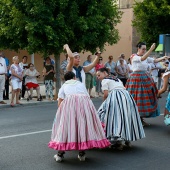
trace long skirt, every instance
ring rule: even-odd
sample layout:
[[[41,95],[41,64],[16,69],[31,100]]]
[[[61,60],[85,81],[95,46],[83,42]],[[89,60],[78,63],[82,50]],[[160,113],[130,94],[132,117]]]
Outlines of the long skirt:
[[[57,111],[54,121],[52,129],[51,141],[50,141],[48,146],[53,149],[56,150],[64,151],[69,150],[85,150],[95,148],[104,148],[110,145],[110,142],[106,139],[105,135],[104,130],[97,114],[97,112],[89,96],[80,94],[75,94],[77,95],[70,95],[63,100]]]
[[[136,71],[138,72],[133,72],[127,81],[125,88],[126,86],[126,88],[133,97],[138,107],[138,110],[141,117],[155,117],[160,115],[160,110],[158,106],[158,102],[157,95],[158,91],[156,86],[152,78],[147,72],[143,71]]]
[[[145,137],[144,129],[143,128],[139,114],[136,104],[133,98],[129,93],[127,90],[121,89],[113,89],[109,94],[107,98],[102,104],[98,110],[98,114],[101,121],[101,122],[105,124],[105,128],[106,136],[109,140],[114,141],[118,140],[133,141],[140,139]]]
[[[165,111],[164,115],[170,114],[170,91],[166,100]]]

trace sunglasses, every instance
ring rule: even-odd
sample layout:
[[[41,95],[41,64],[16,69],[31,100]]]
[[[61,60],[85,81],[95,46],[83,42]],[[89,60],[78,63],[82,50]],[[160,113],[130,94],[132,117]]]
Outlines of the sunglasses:
[[[98,60],[102,60],[104,59],[100,59]]]

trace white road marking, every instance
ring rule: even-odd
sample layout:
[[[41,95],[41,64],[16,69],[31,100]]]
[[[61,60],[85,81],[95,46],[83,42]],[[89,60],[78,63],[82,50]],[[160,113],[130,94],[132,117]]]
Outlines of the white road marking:
[[[39,131],[26,133],[13,135],[8,136],[4,136],[0,137],[0,141],[2,139],[14,138],[15,137],[26,136],[30,135],[44,133],[53,131],[51,130],[42,130],[44,131]]]
[[[0,141],[2,139],[14,138],[15,137],[25,136],[37,134],[49,132],[53,131],[51,130],[42,130],[44,131],[39,131],[26,133],[13,135],[8,136],[4,136],[0,137]],[[165,114],[162,114],[164,113],[160,114],[162,116]]]

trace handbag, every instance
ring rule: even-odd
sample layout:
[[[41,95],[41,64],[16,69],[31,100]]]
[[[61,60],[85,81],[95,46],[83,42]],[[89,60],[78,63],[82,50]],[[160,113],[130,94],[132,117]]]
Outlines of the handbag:
[[[168,115],[170,114],[166,115],[164,121],[165,125],[168,125],[166,126],[170,125],[170,115]]]

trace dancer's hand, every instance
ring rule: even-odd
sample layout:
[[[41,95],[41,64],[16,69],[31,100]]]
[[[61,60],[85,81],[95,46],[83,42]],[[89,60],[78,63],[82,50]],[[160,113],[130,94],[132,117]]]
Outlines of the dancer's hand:
[[[168,56],[164,56],[163,59],[168,60],[170,57]]]
[[[153,50],[155,49],[156,45],[157,44],[153,43],[150,48],[150,50],[154,51]]]
[[[69,47],[68,44],[65,44],[63,47],[64,51],[65,50]]]

